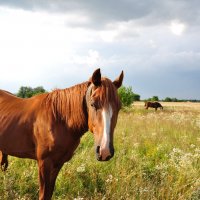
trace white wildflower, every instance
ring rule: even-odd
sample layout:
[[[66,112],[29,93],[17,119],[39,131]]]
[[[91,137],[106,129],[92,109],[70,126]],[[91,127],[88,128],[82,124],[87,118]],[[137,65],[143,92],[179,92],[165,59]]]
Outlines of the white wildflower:
[[[108,179],[106,179],[106,183],[111,183],[113,181],[113,177],[110,173],[110,175],[108,175]]]
[[[173,148],[172,152],[169,155],[169,157],[170,165],[176,167],[178,169],[183,168],[181,169],[185,169],[192,168],[193,163],[197,161],[200,156],[200,149],[198,148],[195,149],[193,153],[189,153],[185,152],[182,150],[177,148]],[[193,145],[192,146],[194,149]]]
[[[80,197],[76,197],[78,198],[74,198],[74,200],[84,200],[84,198]]]
[[[86,165],[82,164],[77,168],[77,172],[81,173],[84,172],[85,172],[85,166]]]
[[[171,150],[175,153],[179,153],[178,154],[182,152],[182,150],[178,148],[173,148],[173,150]]]

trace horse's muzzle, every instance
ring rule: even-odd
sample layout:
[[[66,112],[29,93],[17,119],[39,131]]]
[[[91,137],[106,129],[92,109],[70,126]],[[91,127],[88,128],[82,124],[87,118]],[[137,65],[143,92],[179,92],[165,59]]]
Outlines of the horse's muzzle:
[[[96,149],[96,157],[98,161],[109,161],[114,155],[114,149],[112,145],[110,145],[109,149],[110,153],[107,157],[103,159],[101,154],[100,151],[100,146],[97,146]]]

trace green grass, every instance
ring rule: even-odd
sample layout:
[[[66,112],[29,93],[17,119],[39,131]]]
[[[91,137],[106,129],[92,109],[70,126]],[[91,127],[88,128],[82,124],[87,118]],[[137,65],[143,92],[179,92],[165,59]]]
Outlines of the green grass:
[[[65,164],[59,174],[53,196],[53,200],[88,199],[100,200],[98,199],[144,200],[148,199],[153,200],[195,200],[200,199],[200,111],[196,110],[172,109],[169,107],[162,111],[146,110],[142,107],[134,107],[130,109],[125,109],[120,112],[117,126],[115,130],[115,156],[111,161],[105,162],[98,162],[95,158],[93,137],[91,133],[85,134],[72,160]],[[35,161],[9,157],[9,167],[6,173],[0,172],[0,199],[28,199],[38,199],[38,175],[37,166]]]

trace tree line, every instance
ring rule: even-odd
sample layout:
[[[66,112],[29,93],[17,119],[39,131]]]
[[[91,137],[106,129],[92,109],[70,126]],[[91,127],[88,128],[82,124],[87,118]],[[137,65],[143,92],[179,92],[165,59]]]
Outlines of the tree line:
[[[129,86],[129,87],[122,86],[118,91],[122,104],[123,107],[127,107],[131,105],[135,101],[140,101],[140,95],[133,92],[132,87]],[[192,99],[180,99],[167,97],[164,99],[159,99],[159,97],[157,96],[152,96],[151,98],[145,99],[143,100],[146,101],[154,101],[171,102],[188,102],[186,101],[195,102],[200,102],[200,100]]]
[[[155,101],[170,102],[184,102],[188,101],[193,102],[200,102],[200,100],[192,99],[179,99],[175,98],[167,97],[164,99],[159,99],[159,97],[158,96],[154,96],[145,100],[146,101]]]
[[[122,86],[118,89],[118,93],[122,103],[123,108],[124,107],[129,107],[135,101],[140,101],[140,95],[136,93],[134,93],[132,87],[130,86]],[[45,90],[42,86],[39,86],[34,88],[26,86],[21,86],[18,91],[16,95],[17,96],[23,98],[29,98],[36,95],[48,92],[49,91]],[[158,96],[151,96],[153,97],[143,100],[146,101],[154,101],[173,102],[183,102],[187,101],[196,102],[200,102],[200,100],[186,100],[182,99],[182,100],[175,98],[166,97],[165,99],[161,100],[160,100]]]

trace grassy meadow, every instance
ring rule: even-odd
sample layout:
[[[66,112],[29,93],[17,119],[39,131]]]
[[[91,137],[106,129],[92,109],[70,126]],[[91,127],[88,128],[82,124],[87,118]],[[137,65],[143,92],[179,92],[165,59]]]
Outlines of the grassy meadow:
[[[96,161],[94,151],[94,143],[92,134],[88,133],[84,135],[80,144],[72,160],[65,164],[58,176],[53,197],[54,200],[85,200],[89,199],[94,200],[156,200],[200,200],[200,103],[162,103],[164,110],[158,110],[156,113],[153,109],[145,110],[143,102],[135,102],[131,108],[121,110],[115,132],[115,156],[111,161],[105,162],[100,162]],[[38,198],[38,174],[36,162],[31,160],[9,157],[9,167],[6,173],[0,172],[0,200],[18,199],[23,200],[33,200]]]

